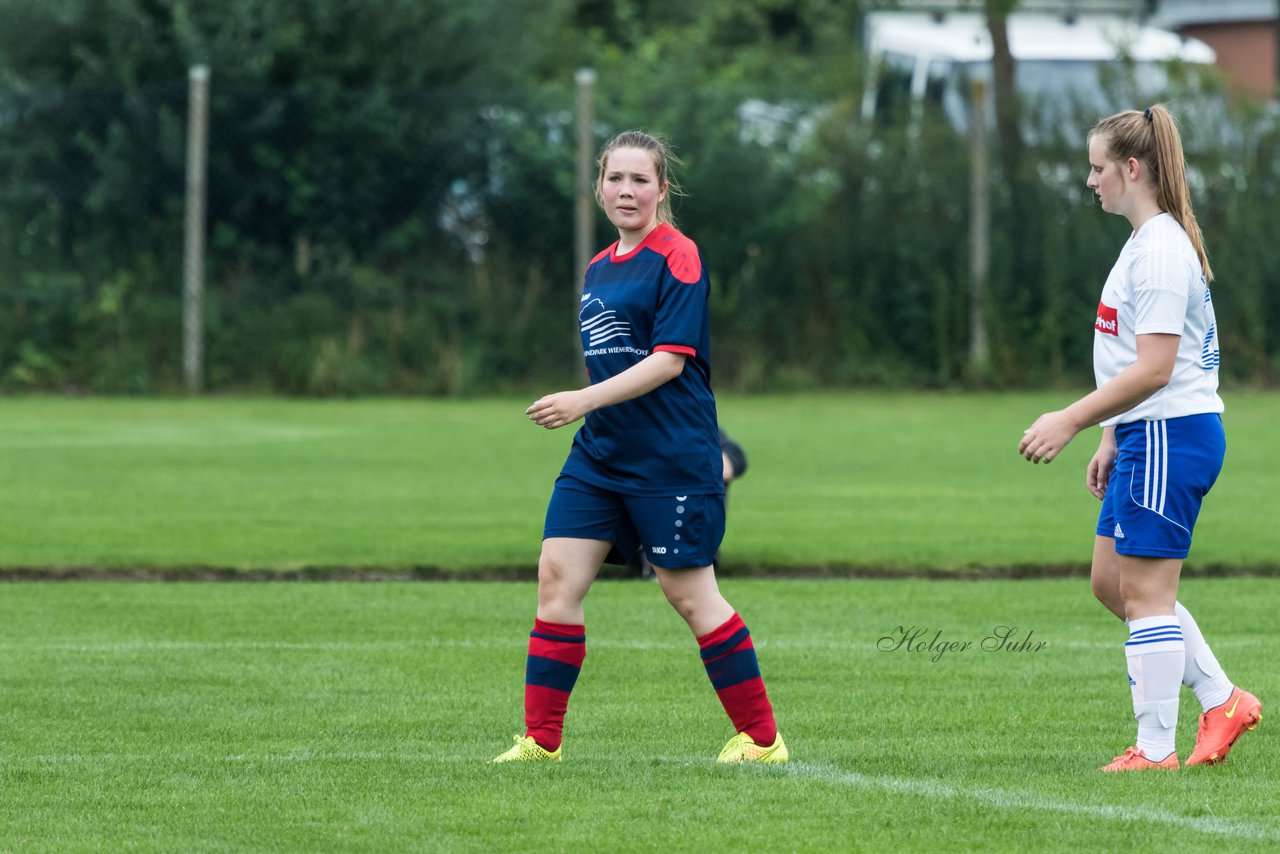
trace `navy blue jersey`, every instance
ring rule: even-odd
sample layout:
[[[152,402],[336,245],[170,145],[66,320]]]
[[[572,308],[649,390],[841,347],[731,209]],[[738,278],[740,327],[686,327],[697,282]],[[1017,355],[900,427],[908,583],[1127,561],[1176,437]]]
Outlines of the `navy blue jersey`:
[[[582,342],[591,384],[614,377],[658,350],[687,355],[682,374],[643,396],[590,412],[576,435],[562,473],[610,490],[630,495],[717,494],[724,492],[715,403],[710,384],[709,341],[709,283],[696,244],[668,224],[659,224],[638,247],[624,255],[616,255],[617,243],[594,258],[586,271],[579,313]]]

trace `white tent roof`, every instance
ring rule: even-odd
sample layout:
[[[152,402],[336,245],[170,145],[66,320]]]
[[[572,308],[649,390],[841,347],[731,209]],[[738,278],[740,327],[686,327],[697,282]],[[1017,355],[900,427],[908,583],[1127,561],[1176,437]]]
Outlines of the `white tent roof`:
[[[1103,61],[1113,59],[1122,53],[1140,61],[1179,59],[1195,63],[1213,63],[1215,58],[1214,50],[1196,39],[1184,39],[1171,32],[1141,25],[1131,19],[1109,16],[1081,16],[1070,23],[1051,15],[1015,14],[1008,19],[1010,50],[1016,60]],[[940,21],[930,14],[882,12],[867,14],[867,34],[872,51],[895,51],[916,55],[928,55],[957,62],[985,62],[992,58],[991,40],[984,15],[969,13],[948,13]]]

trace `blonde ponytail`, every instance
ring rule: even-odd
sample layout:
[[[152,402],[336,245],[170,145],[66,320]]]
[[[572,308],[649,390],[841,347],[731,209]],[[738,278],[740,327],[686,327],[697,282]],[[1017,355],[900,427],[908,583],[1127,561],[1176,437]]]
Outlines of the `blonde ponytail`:
[[[1134,157],[1146,166],[1154,181],[1158,206],[1175,218],[1187,234],[1197,254],[1207,282],[1213,278],[1202,233],[1193,210],[1186,175],[1185,157],[1175,117],[1163,104],[1156,104],[1140,112],[1135,110],[1121,112],[1099,121],[1090,132],[1090,137],[1101,135],[1107,138],[1110,159],[1122,162]]]

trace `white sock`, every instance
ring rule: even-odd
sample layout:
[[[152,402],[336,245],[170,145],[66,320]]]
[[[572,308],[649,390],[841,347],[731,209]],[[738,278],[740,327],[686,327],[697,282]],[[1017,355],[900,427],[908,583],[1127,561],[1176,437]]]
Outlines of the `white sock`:
[[[1129,621],[1130,635],[1125,647],[1135,715],[1138,725],[1137,746],[1151,762],[1159,762],[1174,752],[1179,693],[1185,664],[1185,648],[1181,626],[1177,616],[1171,615],[1140,618]]]
[[[1182,683],[1194,691],[1205,712],[1228,701],[1234,687],[1219,664],[1189,611],[1180,602],[1175,604],[1175,613],[1181,626],[1185,645],[1185,662]]]

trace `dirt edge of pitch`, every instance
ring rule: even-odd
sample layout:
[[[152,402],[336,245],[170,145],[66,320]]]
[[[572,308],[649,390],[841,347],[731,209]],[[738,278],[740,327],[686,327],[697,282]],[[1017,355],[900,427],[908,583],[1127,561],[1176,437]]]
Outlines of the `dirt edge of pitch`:
[[[463,581],[526,582],[536,580],[536,567],[525,565],[499,566],[476,568],[451,568],[425,564],[403,567],[353,566],[237,567],[196,565],[184,566],[22,566],[0,567],[0,582],[55,582],[94,581],[175,583],[188,582],[459,582]],[[716,571],[721,578],[797,579],[846,579],[968,581],[1058,579],[1088,578],[1088,563],[989,565],[976,564],[953,567],[892,566],[839,563],[786,566],[773,564],[725,562]],[[1237,565],[1187,563],[1182,572],[1183,578],[1248,577],[1280,578],[1280,564]],[[621,567],[606,566],[601,570],[600,579],[617,581],[642,580]]]

